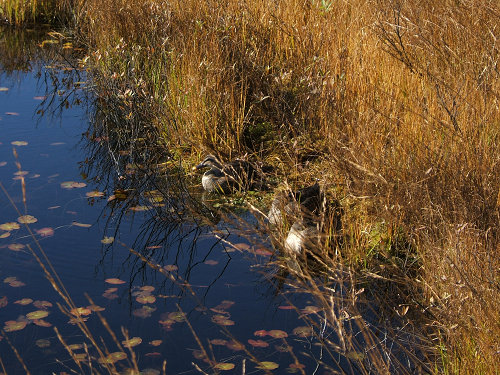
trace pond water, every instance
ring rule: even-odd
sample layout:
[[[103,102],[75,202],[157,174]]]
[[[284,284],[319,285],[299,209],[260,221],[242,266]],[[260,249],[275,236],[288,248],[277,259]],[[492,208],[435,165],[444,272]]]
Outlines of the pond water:
[[[315,315],[314,303],[302,295],[287,295],[301,311],[290,307],[290,301],[277,292],[264,274],[273,272],[262,267],[270,260],[270,253],[238,235],[239,231],[228,223],[220,222],[214,227],[200,225],[198,221],[171,209],[175,202],[166,203],[168,196],[154,188],[159,185],[127,160],[123,168],[115,155],[127,157],[127,151],[116,154],[110,151],[110,136],[96,136],[95,126],[96,116],[85,83],[68,85],[68,94],[52,84],[66,85],[68,71],[57,71],[40,59],[19,70],[4,70],[0,76],[0,181],[2,185],[0,204],[0,251],[0,345],[1,373],[25,373],[24,365],[33,374],[106,372],[105,366],[115,366],[119,373],[135,366],[145,373],[164,373],[173,374],[214,372],[200,347],[207,352],[212,365],[227,373],[314,373],[326,373],[317,342],[300,314]],[[64,287],[72,301],[69,307],[53,285]],[[131,341],[134,355],[123,345],[125,329]],[[100,358],[92,340],[108,355],[108,364]],[[74,322],[79,315],[88,329],[87,334]],[[40,263],[44,264],[55,281],[50,282]],[[73,312],[62,313],[60,306],[66,310],[77,307]],[[136,185],[127,183],[137,174]],[[65,343],[66,349],[57,336],[58,331]],[[77,79],[86,81],[82,71]]]

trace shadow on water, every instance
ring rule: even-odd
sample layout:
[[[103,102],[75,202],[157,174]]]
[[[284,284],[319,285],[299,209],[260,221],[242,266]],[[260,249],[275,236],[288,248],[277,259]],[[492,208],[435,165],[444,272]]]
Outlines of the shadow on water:
[[[427,372],[419,345],[423,342],[407,315],[383,310],[379,291],[395,286],[391,283],[365,286],[364,294],[351,270],[333,262],[311,266],[299,275],[284,267],[284,255],[270,246],[270,228],[259,216],[248,211],[222,212],[210,205],[193,181],[197,178],[187,172],[179,153],[166,148],[149,112],[133,97],[113,94],[124,91],[122,87],[107,86],[104,92],[85,82],[86,73],[77,69],[80,50],[73,59],[64,47],[68,40],[53,33],[48,48],[40,48],[48,34],[30,43],[24,34],[2,29],[2,42],[6,52],[0,59],[6,78],[38,68],[37,81],[44,90],[43,101],[35,108],[39,123],[60,121],[62,129],[66,126],[65,114],[78,108],[81,118],[88,118],[88,123],[71,130],[75,143],[56,158],[67,158],[68,175],[75,181],[51,182],[59,177],[51,177],[32,194],[29,205],[46,205],[41,200],[60,194],[64,210],[57,217],[61,222],[54,236],[43,243],[49,258],[61,272],[65,287],[72,293],[85,313],[73,316],[51,311],[52,324],[58,327],[67,345],[62,345],[53,333],[33,329],[37,324],[25,311],[11,304],[0,309],[0,324],[10,319],[29,324],[24,331],[0,334],[11,339],[11,344],[0,342],[7,349],[31,341],[30,350],[20,353],[26,363],[41,373],[69,371],[91,373],[127,373],[126,368],[137,368],[148,374],[212,373],[234,369],[235,373],[300,373],[304,374],[377,373],[382,368],[394,373]],[[112,340],[106,332],[106,323],[119,337],[124,326],[135,340],[133,354],[119,345],[123,338]],[[30,261],[15,259],[0,267],[1,276],[13,274],[18,263],[32,267]],[[80,318],[99,339],[93,342],[88,335],[66,321]],[[11,354],[6,373],[15,373],[21,364]],[[57,296],[43,288],[40,298],[57,300]],[[83,186],[92,187],[85,195],[77,191]],[[97,341],[105,348],[104,355],[98,354]],[[78,250],[71,253],[57,249],[69,247]],[[92,303],[81,297],[84,292],[92,299]],[[35,161],[43,150],[36,150]],[[2,222],[14,219],[2,216]]]

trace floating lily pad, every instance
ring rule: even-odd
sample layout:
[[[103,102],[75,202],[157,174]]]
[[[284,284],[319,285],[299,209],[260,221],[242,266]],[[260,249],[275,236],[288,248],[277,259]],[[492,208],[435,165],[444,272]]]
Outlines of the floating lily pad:
[[[142,343],[142,338],[138,337],[134,337],[127,340],[122,341],[122,343],[124,346],[129,348],[134,347]]]
[[[265,361],[263,362],[259,362],[259,365],[255,367],[259,368],[257,369],[269,370],[273,370],[278,368],[279,366],[277,363],[269,361]]]
[[[254,334],[255,336],[262,337],[267,336],[269,333],[265,330],[257,330],[259,331],[255,331]]]
[[[262,340],[256,340],[250,339],[249,338],[248,343],[254,347],[268,347],[269,345],[268,343]]]
[[[288,337],[288,334],[285,332],[281,330],[272,330],[267,333],[272,337],[277,338],[284,338]]]
[[[88,228],[92,226],[91,224],[80,223],[75,221],[74,222],[73,220],[72,225],[85,228]]]
[[[235,368],[235,365],[232,363],[218,363],[213,367],[216,369],[224,371],[231,370]]]
[[[146,211],[150,209],[150,207],[142,205],[138,205],[140,206],[134,206],[129,208],[129,210],[137,212]]]
[[[141,295],[136,297],[136,301],[139,303],[144,304],[151,304],[155,302],[156,301],[156,297],[151,295]]]
[[[85,307],[80,307],[72,309],[70,311],[73,315],[78,316],[84,316],[89,315],[93,312],[91,310]]]
[[[6,238],[10,236],[12,234],[9,232],[5,232],[1,234],[0,233],[0,238]]]
[[[237,342],[233,340],[233,341],[228,342],[226,345],[226,347],[234,351],[240,351],[245,349],[245,346],[241,343]]]
[[[33,302],[33,304],[34,306],[40,309],[45,309],[53,306],[54,305],[50,302],[41,300],[37,300]]]
[[[51,344],[49,340],[45,339],[39,339],[34,343],[40,348],[45,348],[50,347]]]
[[[5,324],[4,328],[3,328],[5,332],[9,332],[18,331],[23,329],[26,327],[27,323],[26,321],[6,321]]]
[[[37,320],[33,320],[33,323],[38,326],[43,327],[47,327],[47,328],[52,326],[52,324],[42,319],[35,319]]]
[[[4,296],[0,298],[0,308],[2,308],[8,305],[8,300],[7,296]]]
[[[24,244],[14,243],[12,244],[10,244],[6,247],[9,247],[7,248],[13,251],[21,251],[25,246]]]
[[[17,304],[22,305],[24,305],[22,306],[27,305],[33,302],[33,300],[29,298],[23,298],[23,299],[15,301],[14,303]]]
[[[214,339],[210,340],[210,342],[212,345],[224,346],[227,345],[227,340],[221,339]]]
[[[208,265],[217,265],[219,262],[215,260],[206,260],[204,263]]]
[[[54,235],[54,231],[53,229],[49,227],[44,227],[46,228],[43,228],[35,230],[37,234],[38,234],[43,237],[48,237]]]
[[[114,237],[110,236],[111,237],[105,236],[101,241],[101,243],[106,244],[110,244],[114,242]]]
[[[29,320],[33,320],[42,319],[48,316],[49,314],[49,312],[45,310],[39,310],[26,314],[26,316]]]
[[[313,333],[313,331],[311,327],[307,326],[298,326],[300,327],[296,327],[293,331],[294,334],[300,337],[308,337],[312,335]]]
[[[15,222],[6,222],[8,223],[1,224],[0,227],[1,230],[8,231],[16,230],[20,228],[19,224]]]
[[[69,181],[65,181],[60,184],[61,187],[65,189],[82,188],[86,186],[87,186],[87,184],[82,182]]]
[[[87,192],[86,195],[87,197],[92,198],[96,198],[103,197],[104,195],[104,193],[99,191],[90,191],[92,192]]]
[[[117,278],[109,278],[104,280],[106,281],[104,282],[115,285],[123,284],[126,282],[122,280]],[[115,287],[113,291],[115,291],[117,290]],[[108,290],[109,292],[109,289]]]
[[[163,341],[161,340],[153,340],[149,342],[150,345],[156,347],[161,345]]]
[[[31,215],[25,215],[18,217],[17,221],[20,223],[25,224],[29,224],[34,223],[38,221],[38,219]]]
[[[115,352],[108,355],[108,356],[104,358],[101,358],[97,361],[100,363],[107,363],[111,364],[127,358],[127,357],[126,353],[122,352]]]
[[[28,142],[24,141],[15,141],[11,142],[12,145],[17,146],[24,146],[28,145]],[[11,112],[12,114],[14,113],[12,112]],[[16,115],[18,115],[17,113]]]

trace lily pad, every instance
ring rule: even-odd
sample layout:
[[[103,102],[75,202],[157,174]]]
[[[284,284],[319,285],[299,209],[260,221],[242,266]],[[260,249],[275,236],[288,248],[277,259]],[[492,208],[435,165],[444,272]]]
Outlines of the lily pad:
[[[136,297],[136,301],[139,303],[144,304],[151,304],[155,302],[156,301],[156,297],[151,295],[141,295]]]
[[[235,368],[235,365],[232,363],[218,363],[213,367],[216,369],[224,371],[231,370]]]
[[[65,189],[82,188],[86,186],[87,186],[87,184],[82,182],[69,181],[65,181],[60,184],[61,187]]]
[[[28,145],[28,142],[24,141],[15,141],[11,142],[12,145],[17,146],[24,146]]]
[[[29,320],[33,320],[42,319],[48,316],[49,314],[49,312],[45,310],[39,310],[26,314],[26,316]]]
[[[23,329],[26,327],[27,323],[26,321],[6,321],[5,323],[4,330],[5,332],[9,332],[18,331]]]
[[[22,306],[27,305],[33,302],[33,300],[29,298],[23,298],[23,299],[15,301],[14,303],[17,304],[22,305],[24,305]]]
[[[277,363],[269,361],[262,361],[264,362],[259,362],[259,365],[255,367],[259,368],[257,369],[269,370],[273,370],[278,368],[279,366]]]
[[[134,347],[142,343],[142,338],[138,337],[134,337],[127,340],[122,341],[122,343],[124,346],[129,348]]]
[[[18,223],[14,222],[8,222],[0,225],[0,229],[6,231],[10,231],[20,229],[20,227]]]
[[[18,217],[17,221],[20,223],[25,224],[29,224],[34,223],[38,221],[38,219],[31,215],[25,215]]]
[[[104,282],[115,285],[123,284],[126,282],[122,280],[117,278],[109,278],[104,280],[106,281]],[[112,291],[116,291],[118,289],[116,289]]]
[[[43,237],[48,237],[54,235],[54,231],[53,229],[49,227],[44,227],[46,228],[43,228],[35,230],[37,234],[38,234]]]
[[[110,236],[111,237],[105,236],[101,241],[101,243],[106,244],[110,244],[114,242],[114,237]]]
[[[284,338],[288,337],[288,334],[285,332],[281,330],[272,330],[268,333],[271,337],[278,338]]]

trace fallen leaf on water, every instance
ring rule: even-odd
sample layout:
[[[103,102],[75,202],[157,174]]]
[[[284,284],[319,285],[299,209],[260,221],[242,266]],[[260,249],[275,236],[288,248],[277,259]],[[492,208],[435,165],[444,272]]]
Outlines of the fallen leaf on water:
[[[294,310],[295,308],[294,306],[288,305],[284,305],[277,307],[282,310]]]
[[[2,308],[6,306],[7,306],[8,302],[8,300],[7,296],[4,296],[0,298],[0,308]]]
[[[49,312],[45,310],[39,310],[26,314],[26,316],[29,320],[33,320],[42,319],[48,316],[49,314]]]
[[[245,348],[245,346],[241,343],[235,341],[231,341],[226,344],[226,347],[234,351],[238,351],[246,349]]]
[[[36,96],[32,98],[35,100],[44,100],[48,97],[46,96]]]
[[[13,174],[16,176],[25,176],[30,173],[28,172],[30,171],[24,171],[20,170],[22,171],[18,171]]]
[[[72,225],[84,228],[88,228],[92,226],[91,224],[80,223],[75,221],[74,222],[73,220]]]
[[[311,327],[307,326],[299,326],[301,327],[296,327],[293,331],[294,334],[300,337],[308,337],[312,335],[313,331]]]
[[[146,306],[144,306],[139,309],[133,310],[132,313],[135,316],[143,319],[151,317],[152,314],[155,310],[156,312],[156,307]]]
[[[127,357],[126,353],[122,352],[116,352],[109,354],[107,357],[103,358],[99,358],[98,362],[102,364],[106,364],[105,363],[111,364],[116,362],[127,358]]]
[[[4,331],[9,332],[18,331],[23,329],[26,327],[27,323],[26,321],[7,321],[5,322]]]
[[[265,330],[259,330],[254,332],[254,335],[259,337],[263,337],[268,335],[268,332]]]
[[[109,278],[104,280],[106,281],[104,282],[115,285],[123,284],[126,282],[122,280],[117,278]],[[118,289],[114,288],[112,289],[116,289],[112,291],[116,291]]]
[[[17,146],[24,146],[28,145],[28,142],[24,141],[15,141],[11,142],[12,145]]]
[[[101,241],[101,243],[106,244],[110,244],[114,242],[114,237],[110,236],[111,237],[105,236]]]
[[[46,237],[54,235],[54,231],[53,229],[49,227],[44,227],[46,228],[40,228],[42,229],[35,230],[37,234],[41,235],[42,237]]]
[[[259,362],[259,365],[255,368],[266,370],[273,370],[279,367],[279,366],[277,363],[269,361],[265,361],[263,362]]]
[[[142,205],[138,206],[134,206],[129,208],[129,210],[137,212],[146,211],[150,209],[150,207]]]
[[[35,319],[37,320],[33,320],[33,323],[38,326],[43,327],[47,327],[47,328],[52,326],[52,324],[42,319]]]
[[[9,90],[9,88],[5,87],[0,87],[0,92],[5,92]]]
[[[163,341],[161,340],[153,340],[149,342],[150,345],[156,347],[162,344]]]
[[[255,254],[265,256],[271,256],[273,253],[270,251],[266,249],[262,248],[259,248],[254,251]]]
[[[206,260],[204,263],[208,265],[217,265],[219,262],[215,260]]]
[[[9,232],[5,232],[1,234],[0,233],[0,238],[6,238],[10,236],[12,234]]]
[[[97,312],[104,311],[105,309],[105,308],[98,305],[93,304],[86,307],[93,312]]]
[[[183,322],[185,319],[185,314],[181,312],[172,312],[168,314],[168,319],[178,322]]]
[[[39,339],[34,343],[40,348],[46,348],[50,346],[51,344],[49,340],[45,339]]]
[[[164,270],[169,271],[174,271],[178,270],[178,267],[175,265],[167,265],[163,267]]]
[[[250,339],[249,338],[248,343],[254,347],[267,347],[270,345],[266,342],[261,340],[256,340]]]
[[[23,305],[27,305],[33,302],[33,300],[29,298],[23,298],[23,299],[15,301],[14,303],[16,304]]]
[[[223,346],[227,345],[227,340],[221,339],[214,339],[210,340],[210,342],[212,345],[218,345]]]
[[[14,243],[8,245],[8,248],[13,251],[21,251],[25,246],[24,244]]]
[[[150,295],[143,296],[141,295],[142,296],[137,296],[136,299],[137,302],[143,304],[153,304],[156,300],[156,298],[154,296]]]
[[[18,217],[17,220],[20,223],[25,224],[29,224],[34,223],[38,221],[38,219],[31,215],[25,215]]]
[[[300,363],[293,363],[289,365],[289,368],[294,369],[304,369],[306,366]]]
[[[66,143],[64,142],[54,142],[49,144],[51,145],[49,146],[56,146],[63,145]]]
[[[235,365],[232,363],[218,363],[213,367],[216,369],[224,371],[229,370],[231,370],[235,368]]]
[[[134,347],[142,343],[142,338],[138,337],[134,337],[127,340],[122,341],[122,343],[124,346],[129,348]]]
[[[86,193],[86,196],[90,198],[94,198],[103,197],[104,195],[104,193],[99,191],[91,191]]]
[[[319,312],[321,309],[319,307],[315,306],[306,306],[305,308],[301,310],[301,313],[304,314],[310,314]]]
[[[0,167],[2,167],[8,164],[6,163],[8,162],[3,161],[1,162],[0,163]]]
[[[37,300],[33,302],[33,304],[34,306],[40,309],[45,309],[53,306],[54,305],[50,302],[41,300]]]
[[[86,186],[86,183],[81,182],[69,181],[65,181],[60,184],[61,187],[65,189],[82,188]]]
[[[272,330],[267,333],[272,337],[277,338],[284,338],[288,337],[288,334],[285,332],[281,330]]]
[[[19,224],[15,222],[6,222],[8,223],[1,224],[0,227],[1,230],[8,231],[16,230],[20,228]]]
[[[93,312],[91,310],[85,307],[77,307],[79,308],[74,308],[70,310],[71,313],[76,316],[84,316],[89,315]]]

